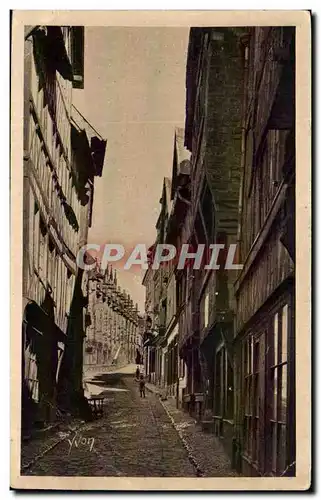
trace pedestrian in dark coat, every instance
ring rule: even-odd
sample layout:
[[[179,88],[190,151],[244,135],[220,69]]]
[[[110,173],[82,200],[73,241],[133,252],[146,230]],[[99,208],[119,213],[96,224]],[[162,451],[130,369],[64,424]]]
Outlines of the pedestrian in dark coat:
[[[145,399],[145,380],[143,374],[141,374],[140,377],[139,383],[140,397],[144,397]]]
[[[135,374],[137,381],[139,378],[140,374],[140,370],[138,366],[137,366]]]

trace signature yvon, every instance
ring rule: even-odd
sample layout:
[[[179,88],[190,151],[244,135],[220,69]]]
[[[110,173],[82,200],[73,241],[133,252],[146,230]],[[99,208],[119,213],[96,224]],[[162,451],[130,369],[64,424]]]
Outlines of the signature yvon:
[[[95,442],[95,438],[93,437],[88,437],[82,436],[80,433],[78,436],[77,432],[76,432],[72,439],[66,437],[69,436],[69,433],[65,436],[69,445],[69,454],[74,446],[74,448],[85,448],[90,450],[88,451],[93,451]]]

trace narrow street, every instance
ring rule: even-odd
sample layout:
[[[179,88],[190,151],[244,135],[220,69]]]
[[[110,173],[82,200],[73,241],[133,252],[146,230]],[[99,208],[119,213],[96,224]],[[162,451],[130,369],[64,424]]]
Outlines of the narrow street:
[[[28,475],[87,476],[138,476],[171,477],[175,476],[196,477],[196,472],[188,457],[187,451],[183,446],[179,437],[157,396],[147,391],[145,399],[140,397],[137,385],[132,375],[116,373],[114,374],[104,374],[98,377],[96,383],[102,390],[106,389],[108,393],[104,417],[93,422],[86,424],[76,432],[72,432],[56,446],[35,462],[34,466],[24,472]]]
[[[37,476],[76,476],[163,477],[237,477],[219,439],[212,434],[206,434],[187,413],[177,409],[174,400],[161,401],[154,385],[147,384],[146,398],[141,398],[134,375],[135,365],[129,365],[123,369],[93,376],[87,384],[88,391],[93,395],[102,394],[106,395],[104,416],[90,423],[74,422],[62,429],[57,430],[53,435],[36,439],[22,444],[22,474]]]

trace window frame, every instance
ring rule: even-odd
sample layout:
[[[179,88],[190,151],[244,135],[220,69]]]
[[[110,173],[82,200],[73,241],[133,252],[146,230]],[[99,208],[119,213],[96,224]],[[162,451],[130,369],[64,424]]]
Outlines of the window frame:
[[[215,417],[221,418],[224,420],[233,421],[234,417],[234,370],[228,356],[227,348],[224,342],[217,347],[215,354],[214,384],[214,395],[213,408]],[[229,399],[228,395],[229,391],[228,376],[229,369],[232,374],[233,385],[232,388],[232,395]],[[232,407],[228,406],[232,400]]]
[[[291,297],[287,295],[280,300],[268,312],[268,319],[257,324],[246,334],[242,341],[242,364],[243,438],[243,456],[261,473],[273,476],[281,476],[289,465],[289,425],[288,425],[290,406],[289,402],[291,349],[290,337],[292,325],[291,321],[292,309]],[[260,347],[255,353],[255,345]],[[275,383],[275,373],[277,373],[276,384]],[[287,370],[284,376],[284,366]],[[254,345],[251,351],[250,344]],[[286,383],[282,383],[285,377]],[[285,405],[282,403],[286,399]]]
[[[274,312],[272,326],[270,336],[270,345],[273,349],[269,359],[268,374],[270,387],[271,401],[269,416],[269,436],[271,440],[271,458],[269,466],[270,472],[274,475],[281,475],[287,467],[287,453],[283,454],[284,450],[287,450],[288,440],[288,428],[287,423],[288,401],[289,352],[289,323],[291,307],[289,303],[283,302]],[[285,384],[286,397],[285,412],[282,408],[282,398],[284,374],[284,367],[286,370],[285,374],[286,386]],[[284,352],[282,344],[285,332],[286,336],[286,358],[283,359]],[[284,328],[283,312],[286,308],[286,328]],[[283,430],[285,437],[285,443],[281,438]]]

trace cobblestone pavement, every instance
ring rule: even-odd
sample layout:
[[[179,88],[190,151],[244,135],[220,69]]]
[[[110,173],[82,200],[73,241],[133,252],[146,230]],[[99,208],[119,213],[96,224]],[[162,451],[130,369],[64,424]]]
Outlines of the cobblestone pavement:
[[[116,374],[103,374],[96,378],[94,383],[106,392],[107,399],[105,417],[86,424],[76,423],[48,438],[27,443],[23,446],[22,457],[23,474],[36,476],[122,476],[133,477],[137,476],[156,477],[194,477],[198,474],[177,431],[174,427],[169,416],[156,395],[146,391],[146,398],[140,398],[138,387],[132,375]]]
[[[174,398],[170,397],[168,399],[161,402],[179,435],[189,454],[190,458],[198,471],[198,474],[204,477],[236,477],[239,475],[232,470],[230,461],[219,438],[210,433],[205,433],[192,417],[187,413],[180,409],[176,409],[176,402]],[[147,384],[147,389],[156,395],[161,395],[161,393],[153,384]]]

